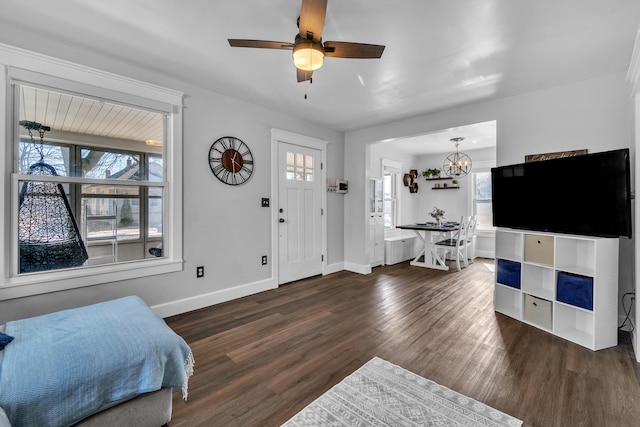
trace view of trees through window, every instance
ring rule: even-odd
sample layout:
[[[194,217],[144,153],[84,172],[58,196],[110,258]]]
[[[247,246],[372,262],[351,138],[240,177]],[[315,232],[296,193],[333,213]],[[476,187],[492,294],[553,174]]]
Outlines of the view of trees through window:
[[[85,224],[85,216],[102,217],[116,216],[117,236],[118,240],[139,239],[142,225],[141,210],[146,211],[148,218],[147,237],[162,237],[162,189],[153,187],[123,186],[100,184],[84,184],[80,186],[80,206],[75,202],[77,192],[75,185],[63,184],[64,188],[73,211],[82,214],[78,221],[81,230],[86,230],[86,236],[90,239],[108,235],[114,231],[112,221],[107,219],[94,221]],[[44,162],[55,168],[59,176],[79,176],[91,178],[135,181],[144,180],[162,182],[162,155],[146,155],[142,153],[109,151],[86,148],[75,145],[65,145],[45,143],[43,147]],[[29,140],[22,140],[20,146],[20,174],[29,174],[29,166],[40,161],[40,155]],[[144,192],[149,197],[146,207],[139,201]],[[75,163],[72,159],[74,153],[79,153],[80,161]],[[73,166],[80,165],[79,169]]]

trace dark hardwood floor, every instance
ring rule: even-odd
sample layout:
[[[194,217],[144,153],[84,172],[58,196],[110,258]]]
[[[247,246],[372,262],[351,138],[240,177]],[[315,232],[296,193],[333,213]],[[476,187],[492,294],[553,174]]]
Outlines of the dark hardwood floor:
[[[375,268],[370,276],[342,272],[292,283],[273,290],[167,319],[167,323],[190,344],[196,361],[195,373],[190,382],[188,401],[183,402],[179,391],[174,393],[172,426],[278,426],[375,355],[520,419],[526,427],[575,426],[640,426],[640,387],[635,374],[636,365],[628,343],[594,352],[495,312],[492,301],[494,277],[490,269],[493,260],[477,260],[470,267],[459,271],[443,272],[410,266],[406,263]]]

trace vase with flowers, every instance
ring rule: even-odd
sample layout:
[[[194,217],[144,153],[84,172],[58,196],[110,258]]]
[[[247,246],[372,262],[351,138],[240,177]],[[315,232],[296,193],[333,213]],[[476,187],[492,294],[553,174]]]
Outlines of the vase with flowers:
[[[430,212],[430,216],[435,219],[436,226],[440,227],[442,218],[443,218],[445,211],[434,206],[434,209]]]

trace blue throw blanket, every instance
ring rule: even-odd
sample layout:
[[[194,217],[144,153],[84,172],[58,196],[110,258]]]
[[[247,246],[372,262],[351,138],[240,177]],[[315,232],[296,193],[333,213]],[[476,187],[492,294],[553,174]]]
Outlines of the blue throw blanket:
[[[163,320],[138,297],[126,297],[120,299],[37,317],[6,323],[6,333],[16,338],[5,348],[0,373],[0,403],[14,427],[27,426],[66,426],[71,425],[101,410],[138,394],[155,391],[163,387],[181,388],[186,400],[188,378],[193,372],[193,357],[190,349],[184,340],[170,329]]]

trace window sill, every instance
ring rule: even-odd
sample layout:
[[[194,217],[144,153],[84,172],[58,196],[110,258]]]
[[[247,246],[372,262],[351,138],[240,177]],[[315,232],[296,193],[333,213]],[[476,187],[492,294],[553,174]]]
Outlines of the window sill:
[[[80,269],[26,274],[17,277],[6,279],[0,286],[0,300],[7,300],[96,285],[113,282],[181,271],[183,270],[183,260],[159,259],[148,259],[122,264],[115,266],[95,266]]]

